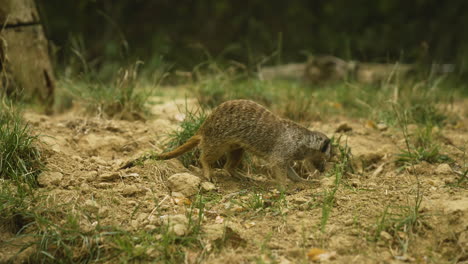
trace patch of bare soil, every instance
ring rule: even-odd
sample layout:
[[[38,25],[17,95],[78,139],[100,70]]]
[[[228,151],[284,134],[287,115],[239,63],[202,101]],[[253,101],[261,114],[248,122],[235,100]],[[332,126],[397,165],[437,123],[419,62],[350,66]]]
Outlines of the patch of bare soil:
[[[268,177],[259,177],[255,182],[243,182],[229,177],[221,170],[217,171],[215,189],[201,180],[207,201],[201,226],[205,249],[199,252],[187,248],[186,263],[193,263],[203,254],[203,263],[305,263],[323,258],[332,263],[450,263],[468,261],[468,193],[466,185],[456,186],[459,177],[448,164],[422,163],[406,170],[395,166],[395,155],[405,148],[403,134],[394,127],[377,129],[364,120],[334,118],[325,122],[315,122],[309,126],[332,137],[340,124],[346,123],[352,130],[341,134],[341,144],[347,143],[351,149],[355,171],[345,176],[336,189],[334,176],[316,175],[315,181],[309,185],[290,183],[283,195]],[[184,109],[185,100],[175,100],[153,107],[154,119],[132,122],[75,116],[73,112],[62,115],[49,117],[28,112],[25,117],[42,137],[43,147],[48,150],[47,169],[38,179],[42,186],[38,191],[44,198],[44,206],[53,207],[63,203],[69,211],[79,213],[79,225],[85,230],[92,230],[97,224],[114,226],[128,231],[151,230],[168,219],[172,219],[174,233],[185,236],[184,217],[194,201],[172,187],[168,180],[174,174],[187,172],[199,176],[198,169],[187,170],[178,160],[153,161],[122,171],[117,170],[123,163],[151,150],[162,151],[160,143],[168,132],[176,128],[183,117],[179,111]],[[455,126],[443,128],[442,150],[460,165],[465,157],[460,148],[468,146],[468,125],[466,111],[460,115],[462,121]],[[393,234],[390,229],[401,222],[396,220],[410,216],[418,198],[422,199],[413,233],[400,230]],[[327,219],[324,203],[334,188],[336,190]],[[9,259],[12,255],[0,248],[0,262]],[[390,228],[382,228],[383,223],[390,223]],[[218,240],[224,241],[222,246],[215,246]]]

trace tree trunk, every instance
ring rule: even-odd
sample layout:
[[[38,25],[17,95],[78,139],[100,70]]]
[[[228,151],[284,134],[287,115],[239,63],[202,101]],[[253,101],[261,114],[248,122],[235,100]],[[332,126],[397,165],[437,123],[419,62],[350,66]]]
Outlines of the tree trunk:
[[[55,80],[48,52],[48,43],[44,33],[34,1],[35,0],[0,0],[0,92],[5,92],[10,95],[18,95],[27,100],[38,101],[45,106],[47,112],[51,112],[54,96]]]

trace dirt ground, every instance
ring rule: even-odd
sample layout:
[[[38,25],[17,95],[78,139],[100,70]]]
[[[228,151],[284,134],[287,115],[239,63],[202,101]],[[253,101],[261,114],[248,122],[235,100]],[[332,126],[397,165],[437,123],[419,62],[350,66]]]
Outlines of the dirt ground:
[[[338,135],[335,131],[344,122],[353,129],[341,135],[341,144],[347,143],[351,150],[355,172],[345,175],[336,191],[326,224],[323,224],[324,202],[327,193],[334,189],[335,177],[317,173],[310,185],[289,183],[283,196],[269,177],[252,174],[253,182],[243,182],[229,177],[221,170],[217,170],[215,189],[202,193],[206,200],[201,227],[205,249],[199,251],[187,248],[185,263],[195,263],[203,257],[202,263],[307,263],[319,258],[326,263],[468,263],[468,193],[466,185],[456,185],[460,177],[446,164],[423,163],[401,170],[395,163],[395,156],[405,145],[402,134],[397,128],[377,129],[365,120],[334,117],[329,120],[310,123],[310,129],[321,131],[329,136]],[[42,187],[37,191],[44,195],[44,204],[51,207],[67,203],[67,210],[83,212],[79,225],[87,231],[98,225],[111,225],[128,231],[151,230],[157,226],[159,219],[176,215],[186,215],[195,201],[172,193],[167,183],[168,176],[186,171],[198,176],[200,172],[197,168],[186,169],[178,160],[160,161],[148,161],[141,165],[121,171],[117,170],[122,164],[151,150],[159,152],[168,132],[176,129],[184,116],[181,112],[185,107],[185,99],[170,99],[152,106],[153,117],[145,121],[104,120],[83,115],[76,109],[61,115],[47,116],[28,111],[25,116],[45,144],[47,169],[39,178]],[[441,150],[461,165],[466,157],[461,148],[468,148],[468,101],[457,102],[455,111],[461,120],[457,124],[441,129]],[[417,222],[412,232],[400,231],[396,233],[378,229],[385,211],[394,217],[403,215],[414,207],[418,191],[417,178],[420,182],[419,191],[422,201]],[[0,261],[8,259],[8,254],[0,249]],[[224,235],[223,247],[215,246]],[[195,100],[188,100],[189,105],[195,106]],[[262,205],[255,207],[255,201]]]

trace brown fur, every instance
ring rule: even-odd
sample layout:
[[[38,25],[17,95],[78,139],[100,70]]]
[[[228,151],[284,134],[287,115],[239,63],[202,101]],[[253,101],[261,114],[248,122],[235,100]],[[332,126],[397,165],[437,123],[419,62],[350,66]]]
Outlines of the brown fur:
[[[241,161],[244,151],[248,151],[274,165],[274,177],[282,184],[286,176],[295,181],[303,180],[290,167],[292,160],[308,160],[321,169],[325,158],[329,157],[331,153],[330,141],[323,133],[312,131],[289,120],[283,119],[274,114],[262,106],[252,101],[246,100],[232,100],[221,104],[210,114],[195,135],[184,144],[170,152],[161,154],[158,159],[169,159],[181,155],[198,145],[201,150],[200,162],[203,168],[204,175],[208,180],[212,179],[211,165],[226,153],[227,157],[225,168],[232,176],[239,176],[235,171]]]

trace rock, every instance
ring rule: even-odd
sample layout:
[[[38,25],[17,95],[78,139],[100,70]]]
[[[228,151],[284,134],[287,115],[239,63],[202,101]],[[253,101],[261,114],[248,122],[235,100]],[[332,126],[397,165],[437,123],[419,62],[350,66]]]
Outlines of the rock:
[[[92,213],[98,213],[100,208],[99,207],[98,203],[94,200],[86,200],[83,206],[84,209]]]
[[[148,220],[148,218],[149,214],[145,213],[140,213],[136,218],[137,221],[140,222],[144,222]]]
[[[102,181],[113,181],[120,178],[120,177],[119,173],[115,172],[109,172],[111,173],[106,173],[99,175],[99,180]]]
[[[304,197],[295,197],[291,199],[291,203],[292,202],[295,204],[300,205],[308,202],[310,200]]]
[[[380,233],[380,237],[386,241],[390,241],[394,239],[393,238],[389,233],[385,231],[381,231]]]
[[[161,216],[161,224],[168,226],[168,230],[178,236],[183,236],[187,234],[188,234],[188,225],[189,221],[187,217],[184,215],[181,214],[177,215],[169,215]]]
[[[386,124],[380,123],[378,124],[377,125],[377,129],[380,131],[385,131],[389,128],[388,127]]]
[[[352,131],[352,127],[351,127],[346,123],[342,123],[342,125],[341,123],[335,131],[337,133],[343,132],[347,132]]]
[[[209,225],[203,226],[203,234],[204,238],[209,239],[207,240],[213,241],[224,238],[223,237],[225,232],[225,225],[223,224],[213,224]]]
[[[89,171],[89,172],[85,174],[85,177],[86,181],[90,182],[96,180],[96,179],[98,176],[98,172],[94,170],[93,171]]]
[[[213,183],[209,182],[203,182],[201,185],[202,189],[205,191],[212,191],[216,189],[216,187]]]
[[[93,163],[104,166],[106,166],[109,164],[101,158],[96,156],[92,156],[94,157],[91,157],[90,161]]]
[[[63,178],[63,174],[59,172],[54,172],[46,171],[37,176],[37,180],[40,186],[59,186]]]
[[[100,218],[104,218],[108,216],[110,211],[110,208],[106,206],[99,208],[98,213],[98,214]]]
[[[179,173],[173,175],[168,178],[168,186],[171,190],[173,192],[179,192],[183,194],[184,196],[188,197],[194,195],[198,193],[199,186],[201,181],[200,178],[188,173]]]
[[[80,156],[74,155],[73,154],[72,159],[78,162],[82,162],[83,160]]]
[[[171,196],[175,198],[185,198],[185,195],[180,192],[171,192]]]
[[[448,164],[445,163],[443,164],[438,165],[438,166],[435,171],[437,173],[435,174],[444,175],[452,174],[453,172],[451,168]]]
[[[135,196],[136,194],[144,192],[146,190],[141,189],[134,185],[127,185],[129,186],[125,186],[122,190],[122,195],[125,197]]]
[[[335,184],[335,178],[333,177],[325,177],[320,180],[321,185],[325,188],[330,188],[334,186]]]
[[[144,229],[144,230],[149,232],[155,230],[157,227],[154,225],[149,224],[145,226]]]

